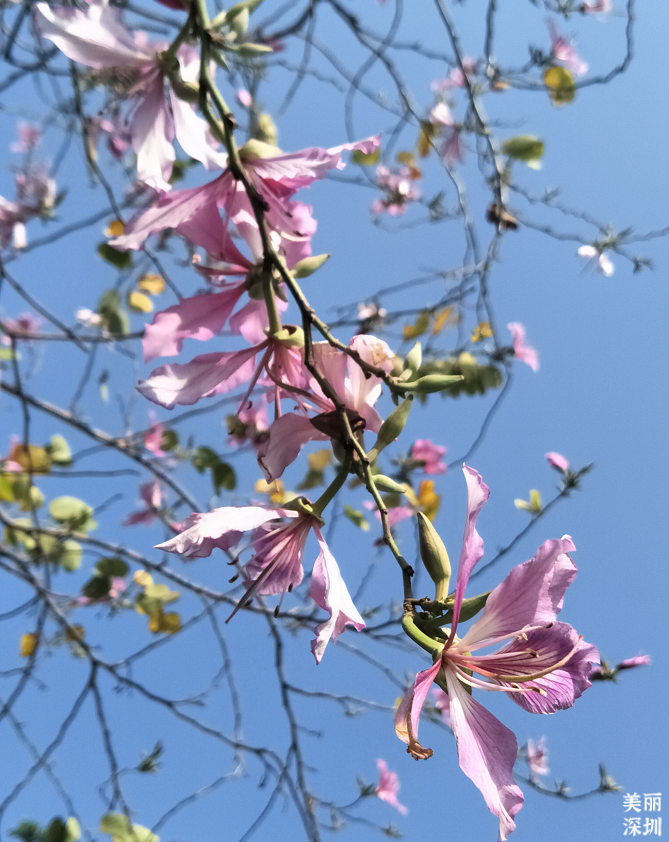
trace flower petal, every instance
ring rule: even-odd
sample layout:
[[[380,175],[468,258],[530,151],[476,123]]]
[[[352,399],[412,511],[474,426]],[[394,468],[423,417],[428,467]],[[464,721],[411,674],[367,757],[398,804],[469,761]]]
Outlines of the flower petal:
[[[274,421],[270,426],[268,439],[260,448],[258,452],[258,462],[265,474],[267,481],[270,482],[280,477],[287,466],[296,459],[301,449],[308,441],[317,440],[327,440],[327,436],[316,429],[311,423],[308,417],[294,413],[287,413]]]
[[[523,793],[513,780],[513,768],[517,755],[517,743],[514,734],[473,698],[460,683],[452,667],[446,667],[445,671],[450,701],[450,712],[452,727],[457,743],[459,764],[462,770],[480,790],[490,811],[499,818],[499,840],[503,842],[515,828],[513,818],[523,805]]]
[[[365,628],[365,623],[354,604],[342,578],[337,563],[329,549],[318,527],[313,528],[320,547],[320,553],[314,565],[309,594],[316,604],[329,613],[330,619],[315,626],[314,631],[316,637],[311,643],[311,650],[318,664],[331,637],[334,642],[347,625],[353,625],[357,632]]]
[[[429,669],[419,672],[412,687],[405,691],[400,705],[395,714],[395,728],[396,734],[400,740],[407,744],[407,752],[417,760],[430,758],[434,752],[430,749],[422,746],[417,739],[417,733],[419,720],[425,700],[433,682],[441,668],[441,662],[439,658]]]

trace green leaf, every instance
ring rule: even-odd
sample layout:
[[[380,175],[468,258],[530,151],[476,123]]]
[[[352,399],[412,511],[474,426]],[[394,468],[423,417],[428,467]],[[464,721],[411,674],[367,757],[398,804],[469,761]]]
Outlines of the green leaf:
[[[243,57],[252,58],[262,54],[272,53],[273,51],[271,47],[265,44],[249,43],[244,43],[237,45],[228,44],[227,49],[231,50]]]
[[[130,252],[126,251],[120,251],[113,247],[107,243],[100,243],[97,247],[97,254],[104,260],[119,270],[129,270],[132,266],[132,256]]]
[[[353,509],[350,505],[346,504],[344,507],[344,513],[357,527],[364,531],[369,531],[369,524],[362,513],[358,510]]]
[[[116,557],[102,557],[97,563],[95,567],[96,574],[101,576],[122,577],[127,575],[129,571],[129,568],[125,561]]]
[[[95,526],[88,526],[95,523],[90,518],[94,510],[85,503],[77,498],[69,496],[62,496],[52,500],[49,506],[49,511],[53,519],[58,523],[64,524],[74,531],[80,529],[87,531]]]
[[[212,467],[211,473],[214,489],[217,494],[223,489],[230,491],[236,489],[236,475],[234,470],[228,463],[220,462]]]
[[[76,842],[80,837],[80,830],[78,822],[72,817],[64,821],[59,817],[55,817],[49,824],[44,834],[44,842]]]
[[[372,153],[366,154],[359,150],[354,150],[351,157],[352,163],[364,166],[370,166],[378,163],[380,155],[380,149],[378,146]]]
[[[106,575],[94,575],[89,581],[85,583],[81,590],[82,595],[91,599],[100,599],[106,596],[109,592],[111,588],[111,577]]]
[[[502,152],[511,158],[527,162],[540,159],[544,153],[544,145],[541,139],[535,136],[529,135],[519,135],[505,141],[502,146]]]
[[[303,480],[295,487],[300,491],[308,490],[323,484],[324,482],[324,474],[322,470],[314,469],[310,469]]]
[[[110,289],[105,292],[101,298],[98,305],[98,313],[102,319],[103,325],[111,335],[121,335],[129,332],[130,326],[128,315],[121,305],[120,296],[116,290]]]
[[[57,434],[51,437],[49,444],[45,446],[45,450],[49,455],[53,463],[63,466],[69,466],[72,464],[71,455],[71,451],[67,442],[63,436]]]
[[[61,568],[69,572],[71,572],[79,568],[82,558],[82,549],[79,543],[71,539],[67,539],[61,544],[59,549],[55,552],[55,559]]]
[[[100,820],[100,831],[112,835],[112,842],[159,842],[159,837],[154,834],[147,828],[139,825],[131,824],[125,815],[117,813],[108,813]]]
[[[172,166],[172,173],[168,181],[171,185],[181,180],[185,177],[187,170],[200,163],[194,159],[188,158],[186,159],[179,159],[175,160]]]
[[[45,829],[36,822],[30,821],[21,821],[17,827],[10,831],[8,835],[23,842],[44,842]]]
[[[164,430],[161,437],[160,448],[164,451],[173,451],[179,444],[179,437],[176,431],[172,430]]]
[[[7,502],[15,502],[14,485],[11,474],[0,474],[0,500]]]
[[[207,469],[216,467],[220,463],[220,459],[214,450],[206,446],[199,446],[191,459],[193,466],[198,472],[203,473]]]

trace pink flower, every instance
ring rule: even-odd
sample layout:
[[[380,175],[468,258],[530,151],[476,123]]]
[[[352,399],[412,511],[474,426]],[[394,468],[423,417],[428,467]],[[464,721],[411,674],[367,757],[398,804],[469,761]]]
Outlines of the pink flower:
[[[523,325],[519,323],[510,323],[506,326],[511,332],[512,336],[514,355],[519,359],[524,362],[535,372],[539,369],[538,355],[536,350],[525,343],[525,330]]]
[[[564,473],[568,472],[569,466],[569,461],[563,456],[556,452],[547,452],[545,457],[551,467]]]
[[[452,729],[452,726],[450,712],[450,703],[448,694],[439,687],[432,687],[431,692],[436,710],[441,713],[442,721],[448,728]]]
[[[248,108],[252,106],[253,101],[252,96],[248,90],[242,88],[237,91],[236,97],[238,101],[243,107]]]
[[[165,456],[165,452],[161,448],[161,444],[164,428],[161,422],[157,420],[154,413],[150,413],[151,425],[144,435],[144,446],[157,457],[161,457]]]
[[[559,33],[551,20],[547,21],[551,43],[551,48],[554,59],[556,63],[564,67],[574,75],[581,76],[587,73],[588,69],[588,65],[581,59],[576,50],[571,39]]]
[[[470,57],[464,57],[462,63],[462,69],[458,67],[452,69],[448,77],[433,81],[430,86],[431,90],[437,93],[443,93],[456,88],[465,86],[465,74],[468,76],[476,74],[477,64],[477,60]]]
[[[22,339],[31,342],[30,335],[38,332],[42,322],[41,318],[30,313],[23,313],[18,315],[15,319],[11,318],[4,319],[4,324],[7,330],[24,335]],[[11,340],[9,336],[2,336],[2,343],[7,345],[11,344]]]
[[[21,121],[18,125],[18,139],[10,145],[10,151],[17,153],[30,153],[39,145],[42,135],[41,126]]]
[[[109,6],[107,0],[97,0],[82,10],[69,7],[51,7],[45,3],[36,4],[35,23],[42,37],[49,39],[69,58],[91,68],[104,78],[114,71],[121,71],[121,78],[131,78],[126,96],[136,99],[127,117],[130,140],[137,157],[137,171],[139,180],[158,190],[167,191],[171,189],[169,182],[175,155],[172,143],[175,134],[185,154],[201,162],[207,170],[224,168],[227,156],[218,150],[206,122],[196,114],[193,106],[178,97],[171,88],[165,89],[166,78],[158,55],[168,45],[147,43],[146,33],[131,31],[125,27],[120,11]],[[186,85],[196,83],[199,73],[199,56],[196,50],[184,43],[177,52],[178,68],[174,71]]]
[[[248,442],[255,448],[259,447],[266,439],[269,422],[267,414],[267,404],[265,400],[261,399],[254,403],[249,401],[238,412],[236,416],[228,416],[227,420],[229,433],[228,444],[233,447],[238,447]]]
[[[622,661],[616,666],[616,670],[620,671],[650,664],[650,656],[646,655],[637,655]]]
[[[308,534],[313,530],[320,549],[313,571],[309,594],[316,604],[328,612],[330,618],[314,627],[315,636],[310,646],[318,664],[329,640],[336,640],[348,624],[361,631],[366,625],[353,604],[336,562],[322,536],[319,526],[323,521],[303,508],[299,511],[252,506],[248,507],[223,507],[204,514],[194,513],[186,520],[184,531],[156,547],[168,552],[179,553],[187,558],[208,557],[215,547],[226,550],[239,543],[244,532],[251,532],[249,546],[255,553],[241,568],[241,575],[247,589],[233,614],[255,594],[264,595],[284,594],[301,583],[303,576],[302,559]]]
[[[590,684],[591,663],[599,663],[598,651],[579,636],[570,625],[556,621],[563,602],[564,593],[577,571],[568,554],[575,548],[569,536],[542,544],[534,558],[514,568],[489,596],[482,614],[461,639],[456,635],[464,593],[471,571],[483,555],[483,542],[476,530],[476,520],[489,495],[489,490],[476,470],[463,466],[468,492],[467,514],[453,605],[453,622],[446,641],[433,666],[417,675],[412,693],[404,699],[396,715],[396,731],[416,760],[428,757],[433,753],[418,742],[417,733],[420,712],[433,680],[449,694],[452,728],[456,737],[460,767],[481,791],[490,811],[500,819],[500,841],[516,828],[513,818],[522,806],[523,794],[512,778],[517,751],[515,735],[475,700],[466,687],[502,692],[530,713],[548,713],[570,707]],[[476,651],[507,642],[501,650],[481,656]]]
[[[614,265],[604,252],[591,245],[585,245],[578,248],[577,252],[579,256],[586,258],[590,263],[595,262],[596,271],[609,277],[614,273],[615,269]]]
[[[536,742],[528,738],[526,753],[526,757],[532,780],[537,775],[547,775],[549,771],[548,762],[548,754],[545,744],[545,739],[542,738]]]
[[[445,103],[440,102],[430,111],[430,120],[433,124],[441,126],[441,134],[443,138],[443,142],[438,153],[446,165],[452,165],[456,163],[462,163],[464,160],[464,147],[462,143],[462,127],[454,123],[450,110]]]
[[[310,255],[310,239],[317,225],[310,215],[311,208],[299,202],[289,202],[290,198],[297,190],[325,177],[328,171],[345,167],[340,153],[346,149],[358,149],[370,152],[379,145],[377,136],[359,142],[329,149],[311,148],[287,154],[273,147],[252,140],[240,152],[248,179],[268,204],[265,219],[270,230],[278,235],[280,249],[290,264]],[[249,219],[255,219],[243,183],[236,181],[228,170],[213,181],[200,187],[177,191],[158,197],[148,209],[135,215],[126,226],[124,235],[110,242],[114,247],[122,249],[141,249],[148,237],[169,228],[175,229],[193,243],[201,247],[215,260],[226,260],[222,247],[226,244],[225,226],[218,209],[223,208],[226,218],[234,220],[243,210]]]
[[[289,412],[276,419],[270,427],[268,439],[258,452],[258,460],[268,482],[280,477],[287,466],[293,462],[307,441],[338,439],[344,434],[333,402],[323,394],[317,382],[310,377],[308,387],[312,397],[310,403],[300,398],[298,405],[299,413]],[[373,407],[382,392],[382,379],[373,375],[366,378],[360,366],[347,355],[324,342],[313,344],[315,362],[350,412],[349,419],[354,428],[378,432],[383,421]],[[364,361],[389,373],[394,363],[394,355],[386,343],[369,334],[353,336],[349,346],[359,353]],[[320,412],[311,418],[309,413],[314,407]]]
[[[611,0],[595,0],[595,3],[584,3],[582,9],[583,12],[587,14],[608,14],[612,8]]]
[[[400,786],[397,774],[389,770],[386,762],[381,759],[377,759],[377,768],[379,772],[379,782],[375,791],[378,797],[397,809],[403,815],[408,814],[408,809],[398,801],[397,795],[399,791]]]
[[[155,480],[140,486],[140,496],[145,505],[143,508],[131,513],[124,519],[123,524],[125,526],[135,525],[141,523],[148,525],[154,520],[158,511],[161,507],[164,501],[164,497],[159,481]]]
[[[425,474],[441,474],[446,472],[447,467],[440,459],[446,454],[446,447],[432,444],[430,440],[424,439],[420,439],[415,442],[410,453],[410,457],[413,461],[423,463],[422,468]]]
[[[386,198],[376,200],[371,207],[371,212],[377,215],[386,211],[391,216],[404,214],[406,210],[406,205],[420,198],[421,192],[413,181],[411,168],[404,166],[392,170],[385,166],[379,165],[376,171],[376,183],[384,192]]]
[[[414,515],[414,511],[410,508],[405,506],[396,506],[388,508],[388,526],[392,529],[405,520],[410,518]],[[362,505],[369,511],[373,511],[377,520],[381,521],[381,515],[375,503],[370,500],[366,500]]]

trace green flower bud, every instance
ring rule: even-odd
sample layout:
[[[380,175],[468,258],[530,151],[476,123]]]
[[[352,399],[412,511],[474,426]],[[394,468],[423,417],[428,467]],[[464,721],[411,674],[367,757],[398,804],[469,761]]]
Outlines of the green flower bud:
[[[404,371],[409,371],[415,374],[421,366],[422,358],[422,350],[420,341],[416,343],[406,356],[404,360],[403,367]]]
[[[399,494],[403,494],[406,490],[406,486],[397,482],[390,478],[381,474],[374,475],[374,483],[378,489],[384,492]]]
[[[443,601],[447,597],[451,571],[449,557],[443,542],[431,522],[422,512],[417,513],[419,532],[419,546],[421,558],[430,577],[435,584],[435,601]]]
[[[301,260],[294,266],[293,271],[294,276],[299,279],[308,277],[312,274],[329,259],[330,254],[326,253],[325,254],[315,255]]]
[[[428,394],[442,391],[455,382],[463,380],[463,375],[428,374],[415,381],[404,383],[395,383],[397,389],[403,392],[413,391],[422,394]]]
[[[412,403],[412,396],[409,396],[397,406],[383,423],[379,431],[375,445],[369,455],[370,460],[373,461],[383,449],[392,443],[401,433],[405,425]]]

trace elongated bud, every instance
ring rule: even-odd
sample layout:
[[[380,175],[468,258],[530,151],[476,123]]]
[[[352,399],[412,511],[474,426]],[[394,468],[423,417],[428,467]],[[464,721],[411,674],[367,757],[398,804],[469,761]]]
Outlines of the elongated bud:
[[[408,396],[407,399],[403,400],[391,413],[381,426],[374,447],[369,454],[370,460],[373,461],[383,449],[392,443],[401,433],[405,425],[412,403],[412,396]]]
[[[374,475],[374,482],[379,490],[390,493],[403,494],[406,490],[406,486],[397,482],[390,478],[381,474]]]
[[[329,259],[330,255],[329,253],[323,253],[325,254],[316,255],[305,258],[301,260],[294,266],[293,271],[294,276],[299,279],[306,278],[312,274]]]
[[[422,359],[422,350],[420,341],[416,343],[406,356],[403,363],[403,369],[406,371],[410,371],[413,375],[417,372],[421,365]]]
[[[443,542],[430,521],[422,512],[417,513],[419,532],[419,546],[421,558],[430,577],[435,584],[435,601],[444,601],[448,594],[448,589],[451,573],[449,557]]]
[[[455,382],[465,379],[460,375],[428,374],[415,381],[409,382],[399,382],[395,384],[395,388],[400,391],[405,392],[413,391],[418,393],[425,394],[440,392]]]

